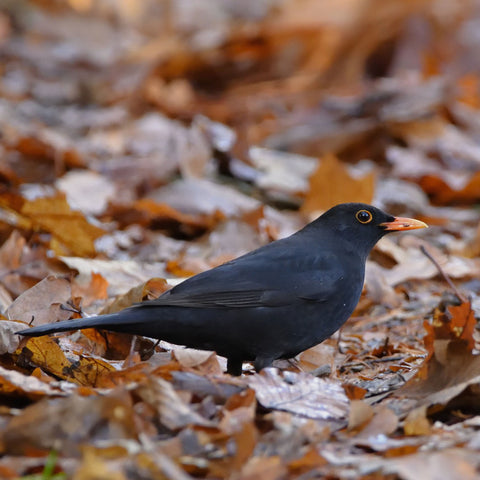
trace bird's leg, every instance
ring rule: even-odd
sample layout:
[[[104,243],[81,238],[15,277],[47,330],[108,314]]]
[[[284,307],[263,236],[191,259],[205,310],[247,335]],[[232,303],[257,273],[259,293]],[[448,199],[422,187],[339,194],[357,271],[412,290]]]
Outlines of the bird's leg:
[[[254,360],[254,365],[256,372],[260,372],[263,368],[270,367],[274,359],[269,357],[256,357],[255,362]]]
[[[233,357],[228,357],[227,360],[227,373],[228,373],[234,376],[240,376],[242,373],[242,369],[243,361],[241,358]]]

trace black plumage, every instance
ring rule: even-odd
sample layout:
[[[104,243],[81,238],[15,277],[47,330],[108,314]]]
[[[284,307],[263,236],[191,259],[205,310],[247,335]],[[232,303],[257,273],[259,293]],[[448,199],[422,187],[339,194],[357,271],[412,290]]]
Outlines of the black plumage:
[[[38,326],[17,332],[28,337],[91,327],[146,336],[200,349],[212,350],[228,358],[228,373],[241,374],[243,361],[253,361],[257,370],[270,365],[275,359],[291,357],[321,342],[339,329],[352,313],[359,299],[363,287],[365,264],[368,254],[379,239],[391,231],[424,228],[425,224],[417,220],[392,216],[372,206],[359,203],[348,203],[335,206],[292,236],[271,243],[229,262],[190,278],[162,295],[158,299],[137,304],[117,313]]]

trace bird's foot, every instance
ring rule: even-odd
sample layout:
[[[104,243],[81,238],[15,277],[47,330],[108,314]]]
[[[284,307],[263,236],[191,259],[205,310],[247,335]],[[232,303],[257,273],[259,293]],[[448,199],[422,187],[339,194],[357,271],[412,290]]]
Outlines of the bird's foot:
[[[242,373],[243,360],[242,359],[234,358],[227,358],[227,373],[234,376],[240,376]]]
[[[255,359],[254,366],[257,373],[261,371],[264,368],[270,367],[272,364],[274,359],[270,357],[258,357]]]

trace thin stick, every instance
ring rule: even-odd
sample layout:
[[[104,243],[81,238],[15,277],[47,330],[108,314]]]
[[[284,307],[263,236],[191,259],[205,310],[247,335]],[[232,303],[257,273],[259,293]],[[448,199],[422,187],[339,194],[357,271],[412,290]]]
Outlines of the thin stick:
[[[462,303],[466,303],[469,301],[457,288],[452,281],[439,264],[427,250],[424,245],[420,245],[420,249],[425,256],[433,263],[441,275]]]

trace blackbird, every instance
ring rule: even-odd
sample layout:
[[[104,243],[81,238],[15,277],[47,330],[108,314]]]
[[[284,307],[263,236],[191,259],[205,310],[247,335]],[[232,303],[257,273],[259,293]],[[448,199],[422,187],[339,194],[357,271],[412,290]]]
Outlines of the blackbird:
[[[117,313],[38,326],[17,332],[26,336],[37,336],[58,332],[95,327],[107,330],[147,336],[198,349],[213,350],[227,358],[227,373],[241,375],[243,361],[253,361],[257,372],[279,358],[290,358],[321,342],[340,328],[352,313],[359,300],[363,286],[366,259],[371,250],[380,238],[393,231],[418,229],[428,226],[419,220],[392,216],[375,207],[360,203],[344,203],[334,207],[293,235],[261,247],[234,260],[207,271],[191,277],[154,300],[136,304]]]

